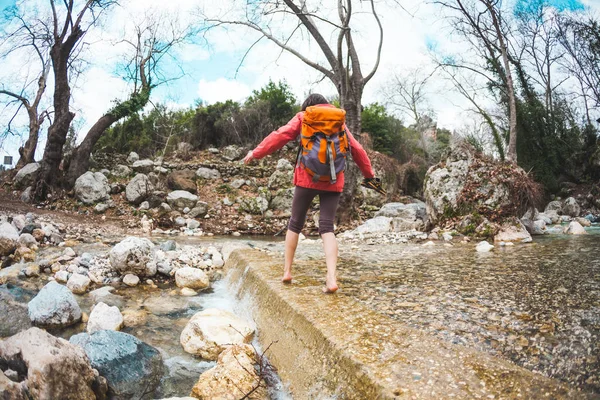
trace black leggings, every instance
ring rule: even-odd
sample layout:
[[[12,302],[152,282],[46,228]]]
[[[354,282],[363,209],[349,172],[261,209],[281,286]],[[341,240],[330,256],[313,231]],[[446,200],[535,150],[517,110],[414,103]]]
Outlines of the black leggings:
[[[340,192],[326,191],[301,187],[296,186],[292,203],[291,217],[289,222],[288,229],[295,233],[300,233],[305,223],[307,212],[315,196],[319,194],[320,202],[319,235],[330,232],[334,233],[334,221],[341,194]]]

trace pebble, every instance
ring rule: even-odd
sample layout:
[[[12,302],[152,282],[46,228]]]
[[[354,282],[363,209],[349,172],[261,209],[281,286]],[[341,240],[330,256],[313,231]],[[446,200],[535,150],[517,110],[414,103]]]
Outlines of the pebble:
[[[140,281],[140,279],[137,275],[129,274],[128,274],[123,277],[123,283],[128,286],[133,287],[138,285]]]

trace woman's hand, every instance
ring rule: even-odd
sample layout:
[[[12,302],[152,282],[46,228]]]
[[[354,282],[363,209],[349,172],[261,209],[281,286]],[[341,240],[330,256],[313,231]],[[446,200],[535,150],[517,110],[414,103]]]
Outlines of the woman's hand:
[[[249,164],[253,159],[254,161],[253,150],[249,151],[245,158],[243,160],[244,164]]]

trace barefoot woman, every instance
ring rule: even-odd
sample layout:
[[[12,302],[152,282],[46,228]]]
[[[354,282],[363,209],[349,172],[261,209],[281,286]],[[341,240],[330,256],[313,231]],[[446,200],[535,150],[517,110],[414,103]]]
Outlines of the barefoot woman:
[[[296,166],[294,176],[295,189],[292,204],[291,218],[289,222],[285,243],[285,251],[283,283],[292,283],[292,265],[300,234],[305,222],[307,212],[314,197],[319,195],[320,203],[319,233],[322,237],[327,267],[326,286],[323,290],[327,293],[334,293],[338,288],[336,278],[336,268],[338,252],[337,241],[334,232],[334,220],[340,197],[344,184],[344,174],[343,170],[337,173],[333,172],[335,179],[322,179],[307,169],[305,160],[301,159]],[[301,134],[304,118],[307,108],[312,106],[334,108],[321,94],[310,94],[303,104],[302,110],[285,125],[269,135],[253,150],[245,157],[244,162],[248,163],[254,159],[260,159],[280,149],[288,142],[294,140]],[[363,147],[357,142],[346,128],[347,139],[352,157],[360,169],[366,180],[373,180],[374,176],[370,161]]]

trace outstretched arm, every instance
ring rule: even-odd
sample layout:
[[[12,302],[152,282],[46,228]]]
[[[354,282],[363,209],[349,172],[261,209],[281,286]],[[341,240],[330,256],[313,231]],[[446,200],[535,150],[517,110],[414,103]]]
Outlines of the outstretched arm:
[[[366,152],[360,143],[356,140],[348,129],[346,129],[350,143],[352,158],[359,168],[364,178],[374,178],[374,173],[372,168],[371,163]]]
[[[294,139],[300,134],[302,122],[303,114],[301,111],[295,115],[287,124],[274,131],[265,138],[255,149],[248,153],[248,154],[244,160],[246,163],[254,159],[260,159],[282,148],[285,144]]]

